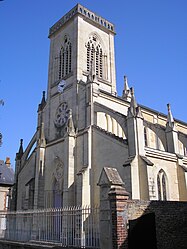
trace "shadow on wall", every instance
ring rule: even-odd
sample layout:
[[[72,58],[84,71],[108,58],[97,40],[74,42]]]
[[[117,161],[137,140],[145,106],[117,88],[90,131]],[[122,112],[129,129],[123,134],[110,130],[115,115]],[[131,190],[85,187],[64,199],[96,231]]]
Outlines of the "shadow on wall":
[[[129,249],[134,249],[138,247],[139,248],[146,248],[157,249],[156,231],[155,220],[155,215],[154,213],[151,213],[143,215],[141,217],[134,220],[130,220],[129,222],[128,237],[128,243]]]
[[[122,244],[119,248],[138,249],[136,248],[153,249],[187,249],[187,202],[159,201],[153,201],[149,202],[143,201],[136,201],[128,200],[127,203],[126,210],[124,210],[123,216],[127,221],[127,226],[128,232],[127,238]]]

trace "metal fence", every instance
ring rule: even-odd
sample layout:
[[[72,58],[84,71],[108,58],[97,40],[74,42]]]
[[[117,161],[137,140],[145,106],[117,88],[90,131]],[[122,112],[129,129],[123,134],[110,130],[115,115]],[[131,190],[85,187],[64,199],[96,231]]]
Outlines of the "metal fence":
[[[21,241],[25,242],[30,241],[46,242],[57,243],[62,246],[74,246],[82,248],[99,248],[99,208],[97,207],[92,208],[88,206],[84,207],[72,207],[53,209],[34,210],[11,212],[0,212],[0,238],[6,240]]]

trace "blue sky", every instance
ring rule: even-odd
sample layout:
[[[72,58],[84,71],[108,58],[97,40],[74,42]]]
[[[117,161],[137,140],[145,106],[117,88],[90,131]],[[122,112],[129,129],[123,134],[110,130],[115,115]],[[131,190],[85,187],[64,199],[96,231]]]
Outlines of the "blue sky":
[[[116,28],[115,46],[116,56],[117,88],[120,97],[123,89],[123,76],[127,74],[129,85],[135,87],[135,95],[138,103],[149,107],[163,113],[167,113],[166,103],[171,103],[173,116],[177,119],[187,122],[186,109],[187,77],[187,0],[114,0],[80,0],[79,3],[114,23]],[[0,159],[4,160],[7,156],[11,158],[13,167],[15,163],[15,155],[19,148],[19,139],[24,138],[24,149],[35,132],[37,123],[37,109],[42,97],[42,91],[47,89],[47,84],[49,49],[49,45],[48,32],[50,27],[68,11],[75,6],[78,2],[73,0],[5,0],[0,2],[0,99],[4,99],[5,105],[0,107],[0,131],[3,135],[3,143],[0,149]]]

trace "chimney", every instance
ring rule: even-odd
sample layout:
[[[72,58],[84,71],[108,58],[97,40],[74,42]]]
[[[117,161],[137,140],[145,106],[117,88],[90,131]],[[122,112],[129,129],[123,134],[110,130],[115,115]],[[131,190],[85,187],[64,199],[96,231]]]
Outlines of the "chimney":
[[[11,163],[10,164],[10,159],[11,158],[7,157],[6,158],[5,165],[6,163],[7,167],[10,167]]]

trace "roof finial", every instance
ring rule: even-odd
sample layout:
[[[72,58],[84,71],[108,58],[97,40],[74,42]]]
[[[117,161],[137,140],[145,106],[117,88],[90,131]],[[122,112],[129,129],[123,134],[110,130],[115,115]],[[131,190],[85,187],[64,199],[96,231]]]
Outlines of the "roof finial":
[[[23,139],[20,139],[20,145],[18,153],[16,153],[16,159],[20,160],[23,154]]]
[[[130,88],[131,94],[132,98],[131,96],[130,109],[130,111],[133,116],[136,116],[136,112],[137,104],[134,94],[134,88],[132,87]]]
[[[134,93],[134,89],[132,86],[130,89],[131,94],[131,98],[130,107],[128,109],[128,117],[133,117],[131,116],[136,117],[143,119],[143,117],[140,106],[138,106],[138,105],[135,98]]]
[[[128,85],[128,80],[127,76],[124,76],[124,90],[125,90],[129,91],[130,89]]]
[[[167,119],[167,124],[169,127],[174,128],[174,121],[173,116],[171,111],[171,107],[169,103],[167,105],[168,112]]]
[[[23,154],[23,139],[20,139],[20,143],[19,154]]]
[[[122,98],[123,98],[128,101],[130,102],[131,100],[131,93],[130,89],[128,85],[128,81],[127,76],[124,76],[124,88]]]
[[[42,108],[43,108],[46,102],[45,97],[45,91],[43,91],[41,104]]]
[[[72,109],[69,109],[69,115],[67,125],[67,130],[68,134],[74,134],[75,132],[75,128],[74,127],[72,113]]]
[[[43,91],[41,103],[39,104],[38,111],[41,111],[44,107],[46,103],[45,96],[45,91]]]
[[[42,121],[40,131],[40,137],[38,142],[40,147],[45,147],[46,146],[46,142],[44,128],[44,124]]]

